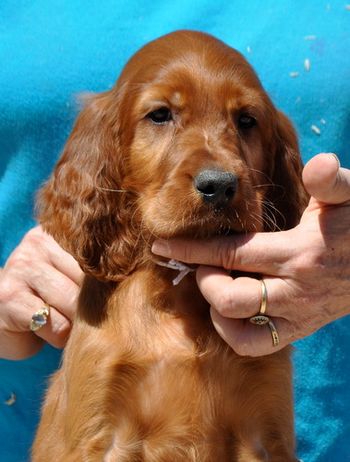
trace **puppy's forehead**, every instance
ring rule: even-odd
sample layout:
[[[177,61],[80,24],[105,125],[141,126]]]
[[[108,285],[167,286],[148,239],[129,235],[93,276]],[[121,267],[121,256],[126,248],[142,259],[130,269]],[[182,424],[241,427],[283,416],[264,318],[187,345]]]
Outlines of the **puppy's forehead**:
[[[142,83],[142,91],[138,92],[136,105],[143,113],[158,106],[165,105],[181,109],[191,104],[194,109],[224,106],[231,108],[239,106],[247,106],[257,103],[263,93],[261,88],[250,74],[236,66],[235,68],[215,66],[208,65],[202,56],[185,56],[180,60],[158,70],[149,81]]]
[[[149,43],[139,50],[130,60],[125,67],[119,79],[119,83],[143,84],[170,81],[179,84],[180,79],[202,83],[206,85],[210,82],[217,84],[224,79],[235,80],[250,87],[261,87],[260,82],[253,69],[240,53],[214,37],[204,33],[189,31],[177,31]]]

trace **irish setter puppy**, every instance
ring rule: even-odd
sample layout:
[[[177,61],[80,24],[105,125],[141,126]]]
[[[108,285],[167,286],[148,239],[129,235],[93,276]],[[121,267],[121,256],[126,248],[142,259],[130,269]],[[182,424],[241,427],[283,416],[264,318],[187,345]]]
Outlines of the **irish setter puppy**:
[[[150,251],[153,239],[185,236],[199,238],[251,231],[286,229],[297,224],[306,199],[301,183],[301,164],[295,132],[286,117],[276,110],[251,67],[239,53],[213,37],[200,32],[178,31],[149,43],[130,59],[113,89],[91,99],[79,117],[53,174],[39,195],[39,217],[46,231],[77,259],[86,274],[80,297],[78,311],[60,370],[54,375],[43,409],[43,413],[33,449],[33,462],[254,462],[295,462],[294,445],[290,351],[286,348],[262,358],[240,357],[220,338],[212,326],[208,305],[198,291],[193,273],[189,274],[177,285],[173,286],[174,271],[158,265]]]

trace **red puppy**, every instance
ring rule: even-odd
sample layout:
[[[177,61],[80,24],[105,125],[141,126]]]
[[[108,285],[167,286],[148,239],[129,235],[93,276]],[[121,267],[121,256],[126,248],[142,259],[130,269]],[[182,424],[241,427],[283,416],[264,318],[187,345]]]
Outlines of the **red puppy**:
[[[149,250],[154,239],[187,236],[199,238],[232,233],[290,228],[297,224],[307,198],[301,183],[301,164],[295,132],[286,117],[276,110],[251,67],[239,53],[211,36],[199,32],[179,31],[147,44],[129,61],[113,89],[93,98],[80,115],[53,175],[39,194],[39,216],[44,228],[77,259],[86,274],[80,298],[78,312],[60,370],[54,376],[43,409],[43,415],[33,449],[33,462],[93,462],[214,462],[295,462],[290,354],[288,348],[263,358],[238,357],[218,336],[210,320],[209,307],[198,291],[193,274],[186,276],[177,286],[173,286],[174,271],[157,265]]]

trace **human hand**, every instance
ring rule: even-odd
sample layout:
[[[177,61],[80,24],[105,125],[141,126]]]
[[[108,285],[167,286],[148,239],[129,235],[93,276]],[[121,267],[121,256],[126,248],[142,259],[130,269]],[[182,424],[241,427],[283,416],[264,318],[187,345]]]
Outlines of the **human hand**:
[[[272,233],[252,233],[201,241],[180,240],[156,241],[152,249],[155,254],[185,262],[211,266],[199,266],[197,273],[197,282],[202,293],[211,306],[211,315],[214,326],[223,339],[240,355],[258,356],[273,353],[291,342],[309,335],[331,321],[350,313],[350,170],[340,168],[337,158],[329,154],[318,154],[307,163],[303,172],[303,182],[311,198],[298,226],[290,230]],[[267,288],[267,314],[273,321],[279,334],[280,342],[278,346],[272,346],[271,331],[267,327],[252,325],[248,319],[259,312],[261,301],[261,281],[244,276],[233,279],[227,272],[232,269],[247,272],[261,273]]]
[[[44,232],[41,227],[37,226],[28,232],[21,242],[8,259],[4,267],[0,271],[0,357],[8,359],[23,359],[36,353],[43,345],[45,341],[56,347],[61,348],[65,345],[71,326],[71,322],[75,313],[79,288],[82,282],[83,274],[77,262],[56,243],[53,238]],[[30,329],[31,316],[38,310],[44,307],[45,301],[50,307],[50,313],[46,324],[34,333]]]

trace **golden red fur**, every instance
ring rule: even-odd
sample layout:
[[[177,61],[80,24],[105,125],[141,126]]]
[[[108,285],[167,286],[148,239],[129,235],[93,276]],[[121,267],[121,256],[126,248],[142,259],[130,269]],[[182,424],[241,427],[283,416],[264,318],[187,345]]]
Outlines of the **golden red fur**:
[[[173,271],[156,265],[150,251],[153,239],[186,236],[201,238],[233,232],[286,229],[295,225],[306,202],[301,182],[301,165],[296,135],[288,119],[276,110],[251,67],[239,53],[209,35],[197,32],[179,31],[147,44],[127,63],[114,89],[93,98],[81,113],[53,174],[39,195],[39,216],[44,228],[77,259],[86,274],[80,297],[78,311],[60,370],[53,377],[43,409],[43,413],[33,449],[33,462],[113,461],[120,462],[253,462],[258,461],[295,462],[290,354],[289,347],[265,358],[238,357],[218,336],[211,323],[208,305],[198,291],[193,274],[188,276],[177,286],[172,286]],[[200,189],[196,182],[202,171],[230,173],[235,182],[221,203],[211,203],[211,190]]]

